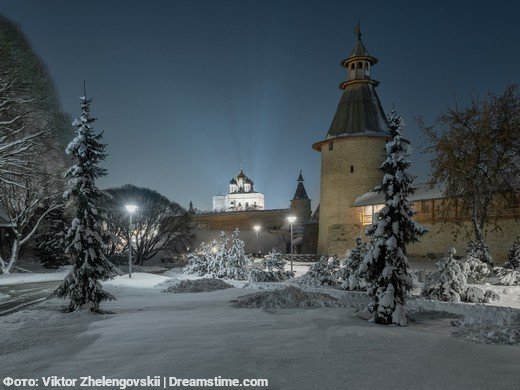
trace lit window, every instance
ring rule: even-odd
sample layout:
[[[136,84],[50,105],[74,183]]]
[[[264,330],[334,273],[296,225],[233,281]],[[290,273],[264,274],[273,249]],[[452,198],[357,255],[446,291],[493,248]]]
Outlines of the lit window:
[[[375,222],[376,218],[376,213],[378,213],[384,206],[383,204],[379,204],[377,205],[373,205],[363,206],[361,211],[362,211],[361,219],[362,225],[369,225]]]

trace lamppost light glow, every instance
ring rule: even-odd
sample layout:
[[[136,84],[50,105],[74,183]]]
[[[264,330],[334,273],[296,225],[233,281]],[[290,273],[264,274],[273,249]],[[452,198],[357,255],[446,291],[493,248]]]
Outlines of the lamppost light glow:
[[[292,224],[293,223],[296,221],[297,217],[295,216],[288,216],[287,219],[288,222]]]
[[[129,255],[128,268],[129,278],[133,277],[132,276],[132,243],[137,241],[137,237],[132,237],[132,219],[133,213],[137,212],[138,206],[136,205],[132,204],[128,204],[124,206],[129,213],[129,243],[128,241],[129,247]]]
[[[133,213],[137,211],[138,207],[137,205],[129,204],[127,205],[125,205],[125,207],[129,213]]]
[[[261,226],[259,225],[255,225],[253,228],[254,230],[258,232],[259,231],[261,230]]]

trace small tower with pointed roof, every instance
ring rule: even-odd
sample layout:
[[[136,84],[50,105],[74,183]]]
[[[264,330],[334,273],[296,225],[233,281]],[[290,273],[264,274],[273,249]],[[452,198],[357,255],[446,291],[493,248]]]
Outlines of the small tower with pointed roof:
[[[297,187],[290,206],[294,213],[297,218],[297,222],[300,226],[306,223],[310,220],[312,212],[311,209],[311,201],[308,196],[305,187],[303,183],[304,181],[301,169],[299,176],[297,180]]]
[[[347,79],[338,86],[343,92],[335,114],[325,139],[314,144],[312,148],[321,153],[320,210],[318,246],[318,253],[344,254],[358,235],[363,234],[363,228],[358,215],[352,205],[356,198],[381,183],[382,178],[379,169],[383,161],[385,143],[389,136],[386,116],[375,89],[379,83],[371,78],[371,67],[379,61],[369,54],[361,39],[361,32],[358,25],[356,29],[356,42],[348,57],[339,63],[347,70]]]

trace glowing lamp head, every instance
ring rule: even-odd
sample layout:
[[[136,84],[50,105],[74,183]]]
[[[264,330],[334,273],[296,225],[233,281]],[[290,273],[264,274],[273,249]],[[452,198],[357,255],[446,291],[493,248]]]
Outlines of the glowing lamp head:
[[[291,224],[293,224],[296,220],[297,219],[296,216],[289,216],[288,218],[287,216],[287,221]]]
[[[217,249],[218,250],[216,246],[213,246],[211,249],[212,253],[215,254],[217,253]]]
[[[137,211],[138,207],[137,205],[133,205],[129,204],[131,205],[125,205],[126,210],[130,213],[133,213]]]
[[[260,225],[256,225],[252,227],[254,228],[253,229],[257,232],[261,230],[261,226]]]

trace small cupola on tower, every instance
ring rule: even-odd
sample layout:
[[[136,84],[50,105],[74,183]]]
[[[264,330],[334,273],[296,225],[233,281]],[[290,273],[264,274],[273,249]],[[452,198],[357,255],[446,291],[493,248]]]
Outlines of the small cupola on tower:
[[[357,39],[349,56],[340,63],[347,71],[347,80],[340,83],[339,87],[343,92],[335,114],[325,140],[313,144],[315,150],[321,151],[323,145],[327,145],[332,150],[335,144],[329,140],[340,137],[361,136],[377,136],[388,137],[388,129],[387,120],[376,91],[379,82],[370,77],[371,66],[377,63],[377,59],[369,54],[361,39],[361,32],[358,24],[355,31]]]
[[[339,85],[341,89],[345,89],[347,83],[356,80],[370,79],[370,67],[378,62],[377,58],[370,56],[361,39],[362,36],[359,23],[356,28],[357,41],[349,56],[341,62],[341,65],[347,69],[347,80]]]

